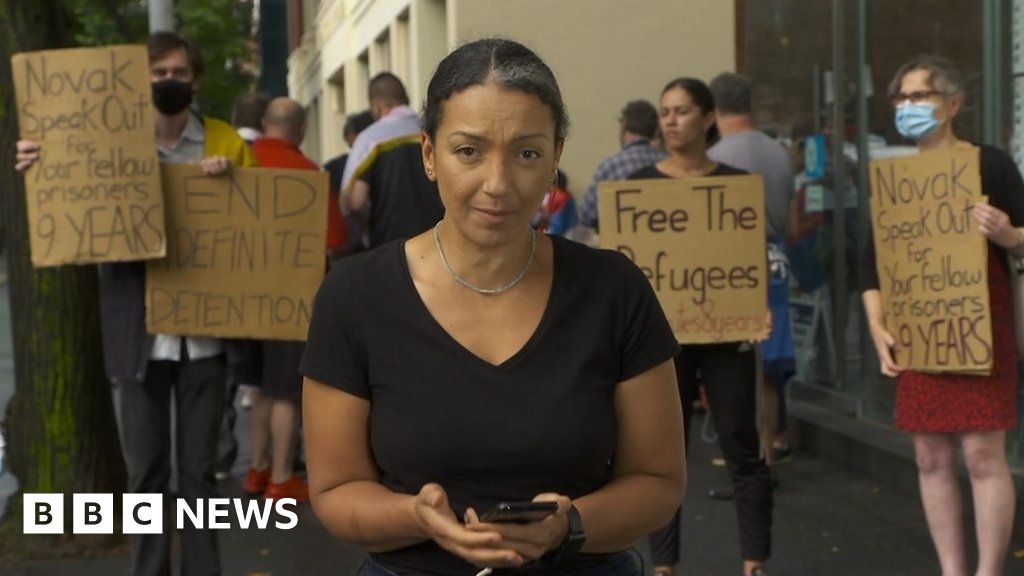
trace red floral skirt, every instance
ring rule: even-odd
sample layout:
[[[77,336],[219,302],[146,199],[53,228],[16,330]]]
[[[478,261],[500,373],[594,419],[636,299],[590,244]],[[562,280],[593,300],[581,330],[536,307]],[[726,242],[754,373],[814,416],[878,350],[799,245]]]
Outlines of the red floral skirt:
[[[1013,306],[1009,274],[1006,263],[996,250],[989,246],[988,273],[994,347],[994,369],[990,376],[972,376],[949,374],[933,374],[906,370],[897,380],[896,409],[896,428],[913,432],[956,432],[1015,429],[1017,425],[1017,413],[1018,359],[1012,312]]]

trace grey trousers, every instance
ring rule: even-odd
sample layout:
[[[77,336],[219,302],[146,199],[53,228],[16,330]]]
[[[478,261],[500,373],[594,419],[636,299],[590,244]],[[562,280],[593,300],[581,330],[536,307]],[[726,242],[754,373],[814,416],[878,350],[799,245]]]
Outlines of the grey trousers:
[[[197,498],[207,499],[218,496],[214,472],[217,453],[217,440],[225,394],[226,362],[223,354],[213,358],[181,361],[149,361],[145,382],[121,385],[121,419],[129,493],[159,493],[164,495],[164,529],[162,534],[129,535],[133,576],[169,576],[171,572],[171,541],[174,529],[174,509],[170,483],[172,467],[171,433],[174,429],[178,478],[178,497],[185,498],[193,508]],[[220,574],[219,552],[216,531],[185,528],[180,535],[182,576],[211,576]],[[172,393],[175,408],[172,428]]]

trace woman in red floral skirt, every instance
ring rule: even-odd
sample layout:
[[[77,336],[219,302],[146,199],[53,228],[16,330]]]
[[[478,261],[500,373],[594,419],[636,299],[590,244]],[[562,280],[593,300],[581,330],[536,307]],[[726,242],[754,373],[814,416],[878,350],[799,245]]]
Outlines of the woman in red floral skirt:
[[[962,447],[972,486],[979,554],[978,576],[1001,576],[1012,529],[1015,504],[1014,488],[1005,453],[1006,431],[1017,427],[1016,392],[1018,377],[1017,356],[1012,315],[1012,300],[1007,255],[1024,256],[1024,236],[1014,227],[1024,225],[1024,183],[1012,159],[999,149],[980,145],[980,168],[983,194],[989,197],[989,204],[976,203],[969,209],[975,223],[988,240],[988,279],[995,362],[990,376],[922,373],[900,367],[894,360],[895,339],[884,327],[873,243],[862,266],[863,302],[883,374],[897,378],[896,426],[913,435],[923,506],[944,576],[966,576],[968,572],[963,540],[962,501],[956,471],[957,446]],[[890,85],[889,94],[896,108],[896,127],[903,136],[915,140],[922,151],[975,146],[955,136],[952,123],[963,104],[962,79],[947,59],[924,55],[900,67]]]

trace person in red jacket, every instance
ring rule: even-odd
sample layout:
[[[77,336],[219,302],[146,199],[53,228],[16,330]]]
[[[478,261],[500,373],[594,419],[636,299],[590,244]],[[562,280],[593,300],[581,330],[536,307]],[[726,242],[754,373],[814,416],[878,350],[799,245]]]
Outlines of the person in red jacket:
[[[304,155],[299,147],[305,136],[306,113],[300,104],[286,97],[279,97],[271,101],[267,108],[263,121],[263,136],[253,141],[252,148],[261,167],[320,170],[319,165]],[[346,245],[348,238],[348,226],[339,209],[338,196],[333,189],[329,195],[327,235],[327,250],[329,256]]]
[[[306,483],[295,475],[293,464],[298,435],[298,408],[301,395],[301,378],[297,371],[303,348],[302,342],[269,340],[262,342],[262,385],[252,407],[251,430],[253,461],[242,486],[248,493],[269,498],[295,498],[301,501],[309,499]],[[303,154],[299,147],[305,135],[306,114],[301,105],[290,99],[282,97],[270,101],[263,119],[263,136],[253,142],[252,149],[261,167],[320,170],[319,166]],[[328,255],[347,245],[347,226],[338,206],[336,194],[329,194],[328,218],[326,247]]]

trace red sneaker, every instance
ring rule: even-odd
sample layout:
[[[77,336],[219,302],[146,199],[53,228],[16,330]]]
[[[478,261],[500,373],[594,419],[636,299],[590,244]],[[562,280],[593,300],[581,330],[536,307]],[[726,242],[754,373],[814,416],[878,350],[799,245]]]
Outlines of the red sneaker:
[[[269,483],[263,497],[271,500],[285,498],[292,498],[300,502],[306,502],[309,498],[307,481],[294,475],[284,482],[279,484]]]
[[[253,496],[258,496],[265,492],[269,484],[271,473],[270,468],[260,471],[250,467],[248,470],[246,477],[242,485],[244,491]]]

